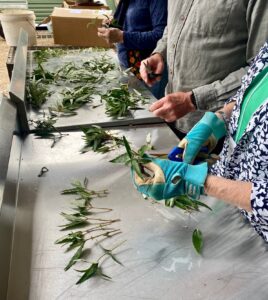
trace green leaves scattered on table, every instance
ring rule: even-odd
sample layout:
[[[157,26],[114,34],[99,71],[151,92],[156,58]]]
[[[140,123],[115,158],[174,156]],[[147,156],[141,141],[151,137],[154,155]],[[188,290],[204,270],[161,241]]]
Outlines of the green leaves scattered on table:
[[[90,151],[88,150],[92,150],[95,152],[106,153],[115,149],[123,145],[124,145],[123,139],[115,136],[100,127],[95,125],[90,126],[92,127],[86,128],[82,128],[82,130],[84,134],[83,138],[85,141],[85,146],[81,149],[81,153],[84,153]]]
[[[139,105],[147,103],[147,99],[143,97],[140,93],[135,90],[134,89],[131,93],[127,84],[120,84],[120,86],[119,87],[115,87],[111,89],[105,94],[102,95],[102,100],[105,102],[106,114],[111,117],[116,118],[125,117],[130,115],[130,110],[133,109],[131,110],[139,109]]]
[[[126,165],[130,165],[133,169],[138,175],[139,177],[143,178],[144,172],[142,165],[152,161],[144,154],[148,151],[153,149],[153,147],[150,143],[150,141],[145,145],[143,145],[139,150],[135,151],[131,149],[130,145],[125,136],[123,136],[123,140],[126,151],[126,153],[122,154],[115,158],[110,161],[110,162],[115,163],[121,163]]]
[[[48,71],[47,62],[49,58],[68,54],[67,50],[57,49],[44,49],[39,51],[34,51],[34,56],[36,64],[32,73],[27,83],[27,98],[34,108],[39,109],[47,100],[48,94],[47,90],[55,90],[55,86],[64,87],[62,91],[63,99],[50,109],[52,111],[60,113],[60,116],[72,115],[76,114],[75,111],[83,105],[92,101],[92,94],[99,94],[100,84],[104,84],[110,81],[108,73],[116,69],[116,65],[106,53],[104,50],[98,54],[98,57],[90,56],[90,53],[99,52],[91,50],[89,53],[89,59],[81,64],[79,61],[76,65],[74,62],[64,62],[64,58],[61,65],[53,71]],[[72,49],[68,51],[72,54]]]
[[[102,243],[106,238],[111,238],[121,233],[120,228],[112,228],[111,225],[121,220],[117,219],[112,219],[100,218],[96,216],[98,214],[111,212],[112,210],[108,208],[94,207],[91,202],[95,198],[99,198],[106,197],[108,194],[107,190],[96,191],[88,189],[88,179],[85,178],[84,182],[76,181],[72,183],[72,187],[64,190],[60,193],[64,195],[73,195],[77,197],[71,202],[72,204],[71,212],[66,213],[62,212],[61,216],[68,222],[63,225],[60,225],[61,230],[73,230],[78,227],[78,231],[72,231],[69,233],[56,240],[55,243],[60,245],[67,246],[66,251],[71,251],[75,249],[74,253],[67,264],[64,269],[66,271],[70,269],[78,262],[82,264],[89,263],[89,267],[85,269],[76,271],[83,273],[83,274],[77,282],[76,284],[79,284],[97,275],[104,279],[112,279],[103,273],[102,270],[101,264],[105,256],[109,257],[117,263],[122,265],[113,252],[117,248],[124,242],[122,242],[110,249],[105,248],[100,242],[100,238]],[[91,256],[93,247],[98,245],[103,253],[91,263],[87,262],[88,256]]]

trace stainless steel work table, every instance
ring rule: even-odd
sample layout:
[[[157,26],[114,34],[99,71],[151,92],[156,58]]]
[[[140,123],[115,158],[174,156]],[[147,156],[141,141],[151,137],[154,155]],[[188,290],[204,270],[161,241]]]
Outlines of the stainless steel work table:
[[[23,144],[19,177],[18,202],[15,224],[11,269],[9,280],[8,299],[36,299],[40,300],[55,299],[92,299],[96,300],[127,299],[254,299],[267,299],[267,285],[268,281],[267,268],[268,263],[266,247],[262,241],[244,221],[235,209],[227,206],[222,202],[212,199],[201,199],[213,207],[213,212],[207,211],[189,216],[174,208],[167,208],[162,204],[143,199],[132,185],[129,168],[107,162],[117,154],[113,153],[103,155],[90,152],[81,155],[79,151],[83,145],[80,133],[73,132],[61,140],[54,148],[50,148],[51,141],[37,139],[32,135],[28,135]],[[78,286],[74,284],[79,277],[77,272],[72,269],[67,272],[63,270],[72,253],[65,253],[60,246],[53,244],[55,240],[64,234],[58,226],[64,222],[59,212],[69,210],[71,197],[60,195],[61,190],[70,186],[70,182],[76,179],[83,180],[85,176],[89,179],[90,188],[98,190],[106,187],[109,191],[109,197],[95,200],[100,206],[113,208],[112,216],[122,219],[118,226],[124,232],[114,240],[127,240],[116,252],[124,267],[115,264],[109,259],[103,264],[105,273],[112,277],[112,281],[106,281],[99,278],[94,278]],[[164,126],[150,128],[135,128],[117,131],[129,139],[134,147],[142,145],[148,132],[152,132],[152,142],[158,152],[164,152],[177,142],[172,132]],[[197,227],[203,231],[205,244],[202,257],[196,254],[191,241],[192,230]],[[36,177],[44,165],[50,170],[44,177]],[[21,142],[15,138],[14,143]]]
[[[27,47],[27,39],[22,37],[20,46],[16,52],[18,64],[14,67],[11,88],[11,99],[17,106],[0,100],[0,147],[1,151],[0,198],[0,299],[17,300],[62,300],[69,299],[118,300],[143,299],[186,300],[212,299],[221,300],[267,299],[268,267],[267,247],[261,239],[244,221],[236,209],[218,200],[204,197],[200,199],[211,206],[213,211],[202,209],[202,213],[184,214],[178,209],[165,207],[163,203],[146,200],[137,192],[132,183],[129,167],[110,163],[109,160],[115,157],[119,151],[103,155],[91,152],[80,154],[83,143],[81,132],[76,132],[78,125],[89,125],[95,122],[93,118],[86,123],[82,119],[71,119],[60,127],[71,132],[51,148],[51,140],[38,139],[31,133],[26,136],[18,133],[15,124],[17,111],[21,131],[29,133],[27,111],[24,103]],[[70,187],[70,183],[75,180],[83,181],[86,176],[89,180],[89,188],[94,190],[109,189],[108,197],[94,200],[100,207],[108,207],[114,209],[106,218],[118,218],[122,220],[116,225],[123,233],[106,242],[109,246],[126,239],[124,244],[116,250],[116,255],[125,266],[116,265],[110,258],[103,262],[103,272],[113,278],[110,282],[97,277],[91,279],[78,286],[74,284],[80,276],[75,270],[83,268],[79,264],[65,273],[64,268],[73,254],[54,244],[55,240],[65,234],[58,226],[65,223],[59,212],[70,210],[72,197],[59,194],[64,189]],[[134,148],[144,145],[147,132],[151,132],[153,145],[158,153],[167,152],[179,141],[165,124],[152,124],[153,117],[145,110],[133,115],[133,119],[120,122],[105,119],[99,120],[109,127],[120,127],[117,131],[119,135],[125,135]],[[199,228],[204,234],[204,248],[201,256],[197,254],[193,248],[191,239],[193,228]],[[42,177],[37,177],[40,171],[45,166],[50,170]]]

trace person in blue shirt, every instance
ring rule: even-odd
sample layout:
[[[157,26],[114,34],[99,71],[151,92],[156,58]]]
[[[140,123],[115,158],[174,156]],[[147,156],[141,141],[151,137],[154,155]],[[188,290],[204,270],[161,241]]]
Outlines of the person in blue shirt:
[[[139,78],[140,78],[139,70],[141,61],[151,55],[158,41],[162,37],[167,21],[167,0],[120,0],[114,15],[114,18],[109,27],[98,28],[98,36],[104,38],[109,45],[116,43],[120,64],[126,68],[132,68],[133,73]],[[164,94],[164,89],[167,82],[167,74],[162,74],[162,77],[157,86],[151,89],[152,93],[158,98],[161,98]]]

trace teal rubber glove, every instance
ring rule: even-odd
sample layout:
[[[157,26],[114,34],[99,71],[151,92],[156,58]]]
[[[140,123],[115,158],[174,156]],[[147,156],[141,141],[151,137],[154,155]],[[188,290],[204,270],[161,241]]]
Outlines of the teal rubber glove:
[[[199,200],[200,195],[204,193],[204,183],[206,179],[208,170],[207,162],[197,165],[190,165],[183,162],[176,162],[165,159],[160,159],[147,156],[152,161],[142,165],[144,176],[143,178],[139,177],[137,173],[132,169],[132,176],[134,184],[139,192],[157,200],[167,199],[181,195],[185,195],[194,200]]]
[[[226,129],[224,121],[218,118],[214,113],[210,112],[206,112],[202,119],[194,126],[180,143],[179,142],[179,147],[184,148],[183,157],[183,161],[190,164],[194,161],[202,146],[207,146],[209,150],[209,153],[214,149],[217,143],[220,138],[226,135]]]

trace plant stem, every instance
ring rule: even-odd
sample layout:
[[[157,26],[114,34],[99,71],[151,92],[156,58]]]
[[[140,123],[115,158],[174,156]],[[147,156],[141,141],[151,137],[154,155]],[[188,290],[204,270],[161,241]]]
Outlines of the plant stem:
[[[121,233],[121,230],[119,229],[113,229],[115,230],[106,231],[105,233],[99,234],[95,236],[91,236],[91,237],[85,240],[85,241],[90,240],[92,240],[102,236],[108,237],[112,237],[113,236]]]
[[[116,249],[122,245],[122,244],[126,242],[126,240],[125,240],[121,242],[112,248],[111,247],[110,252],[114,251]],[[107,255],[109,254],[105,253],[104,254],[100,256],[97,260],[97,263],[99,263],[101,259]]]

